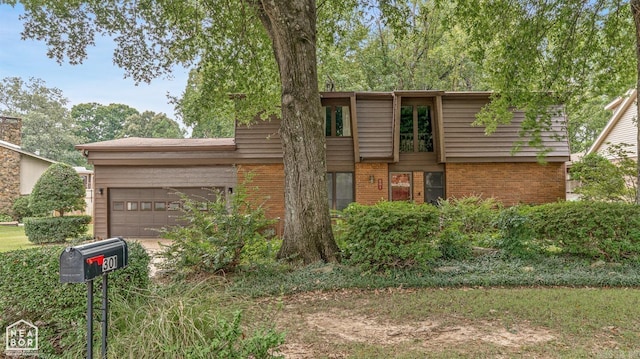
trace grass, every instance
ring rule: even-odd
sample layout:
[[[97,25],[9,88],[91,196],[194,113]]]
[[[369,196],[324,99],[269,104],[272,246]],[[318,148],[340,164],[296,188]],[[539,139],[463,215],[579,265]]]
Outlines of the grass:
[[[9,251],[34,247],[34,244],[30,243],[24,233],[24,227],[20,226],[0,226],[0,252],[4,252]]]
[[[0,226],[0,252],[4,252],[21,249],[31,248],[36,246],[29,241],[24,232],[24,226]],[[89,225],[87,233],[93,233],[93,226]]]

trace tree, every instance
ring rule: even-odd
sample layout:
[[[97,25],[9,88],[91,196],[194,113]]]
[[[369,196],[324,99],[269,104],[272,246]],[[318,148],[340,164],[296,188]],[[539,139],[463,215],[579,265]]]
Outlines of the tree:
[[[60,61],[79,62],[86,57],[86,48],[97,34],[111,34],[118,45],[113,60],[137,80],[147,80],[169,71],[174,64],[193,65],[197,60],[204,80],[203,89],[216,95],[210,106],[227,101],[229,93],[243,93],[246,99],[234,105],[240,120],[248,121],[258,113],[264,118],[279,112],[282,118],[280,133],[283,144],[285,175],[285,225],[283,242],[279,257],[295,257],[307,262],[336,260],[338,249],[331,230],[325,175],[325,144],[317,75],[316,46],[316,2],[312,0],[179,1],[125,0],[62,2],[55,0],[22,0],[26,10],[24,37],[45,40],[50,47],[48,55]],[[14,5],[15,0],[0,0]]]
[[[184,132],[180,127],[178,123],[170,119],[163,113],[155,113],[151,111],[146,111],[141,114],[135,114],[126,118],[118,135],[118,137],[132,137],[155,138],[184,138]]]
[[[84,210],[86,206],[85,197],[85,189],[82,179],[72,167],[66,164],[61,163],[57,163],[50,166],[42,175],[35,185],[31,194],[29,206],[33,213],[45,213],[54,211],[58,212],[61,217],[67,212],[77,210]]]
[[[74,134],[85,143],[97,142],[116,139],[122,131],[123,124],[128,117],[134,115],[139,115],[138,110],[123,104],[110,104],[106,106],[98,103],[82,103],[72,107],[71,112],[71,117],[74,122]]]
[[[26,150],[54,160],[79,165],[86,164],[86,160],[74,147],[80,140],[71,132],[72,124],[67,107],[68,101],[58,88],[48,88],[43,80],[33,78],[26,82],[19,77],[6,77],[0,83],[0,115],[20,117],[22,121],[22,147]]]
[[[568,0],[535,1],[529,0],[512,1],[500,0],[485,2],[473,0],[456,0],[454,21],[465,28],[469,35],[469,46],[476,62],[484,69],[483,74],[489,89],[494,89],[493,102],[480,112],[476,122],[487,127],[487,132],[491,132],[498,123],[510,122],[511,118],[509,108],[513,106],[526,111],[526,119],[521,133],[533,136],[532,144],[540,146],[539,137],[540,129],[550,128],[549,110],[553,104],[565,103],[567,111],[573,111],[595,94],[615,97],[632,86],[640,87],[640,41],[640,0],[621,1],[601,0],[590,1]],[[572,113],[568,112],[570,122]]]
[[[574,190],[583,199],[589,200],[625,202],[634,203],[638,189],[637,182],[635,178],[636,163],[633,159],[629,158],[628,153],[622,148],[627,144],[622,144],[609,147],[606,154],[602,155],[597,153],[587,155],[577,162],[573,164],[570,171],[572,179],[579,181],[580,185]]]

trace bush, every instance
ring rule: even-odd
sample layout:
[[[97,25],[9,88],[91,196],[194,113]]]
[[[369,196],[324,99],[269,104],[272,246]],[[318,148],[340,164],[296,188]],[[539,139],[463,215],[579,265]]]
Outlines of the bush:
[[[440,254],[437,249],[436,238],[439,225],[438,209],[430,205],[418,205],[407,202],[381,202],[374,206],[366,206],[355,203],[350,204],[343,212],[344,230],[340,241],[346,243],[345,251],[345,263],[357,266],[363,270],[379,271],[394,268],[417,267],[425,267],[430,260],[437,258]]]
[[[496,226],[501,230],[501,236],[496,242],[496,247],[503,250],[509,255],[522,258],[532,257],[542,252],[541,246],[535,239],[532,220],[529,214],[530,207],[524,206],[515,206],[506,209],[501,212],[496,220]]]
[[[30,242],[37,244],[50,243],[62,243],[68,238],[75,238],[87,232],[88,224],[92,221],[90,216],[83,215],[81,216],[54,217],[33,217],[24,219],[25,227],[25,233]]]
[[[14,219],[13,218],[11,215],[3,213],[0,213],[0,222],[10,222]]]
[[[49,213],[56,210],[62,217],[67,212],[77,210],[84,210],[86,206],[85,197],[85,189],[82,179],[72,167],[66,164],[60,163],[56,163],[51,166],[44,172],[35,185],[31,195],[30,206],[31,210],[36,214]]]
[[[465,237],[469,245],[486,246],[492,246],[499,234],[499,230],[496,226],[496,220],[504,206],[494,198],[484,199],[474,196],[459,199],[441,200],[438,205],[440,212],[441,226],[443,231],[450,233],[443,236],[450,239],[453,232],[457,232],[462,236],[457,236],[458,238]]]
[[[162,233],[163,237],[174,241],[160,255],[166,259],[162,268],[181,274],[232,272],[242,261],[250,258],[256,251],[264,253],[269,250],[268,240],[262,233],[274,222],[266,219],[261,206],[254,208],[246,199],[247,195],[243,186],[238,186],[228,204],[223,192],[217,195],[216,200],[196,199],[180,194],[183,203],[181,219],[187,224],[163,229]],[[251,254],[246,250],[247,246],[252,249]]]
[[[640,260],[640,206],[632,204],[583,201],[551,203],[530,208],[531,227],[537,241],[544,247],[556,247],[563,253],[580,256],[591,259],[599,259],[619,261],[624,260]]]
[[[14,215],[15,220],[22,222],[24,218],[33,216],[33,213],[29,207],[30,196],[22,196],[17,198],[14,202],[12,206],[12,210]]]
[[[86,346],[86,286],[79,284],[61,284],[59,278],[59,258],[64,246],[47,246],[9,252],[0,253],[0,327],[4,328],[21,319],[27,320],[39,327],[39,353],[44,356],[53,355],[74,358],[82,357]],[[136,295],[136,289],[149,287],[149,256],[139,243],[129,243],[129,267],[109,274],[109,295],[129,298]],[[94,307],[99,309],[101,297],[99,279],[94,287]],[[4,336],[1,337],[0,344],[4,348]],[[97,336],[95,346],[99,347]]]

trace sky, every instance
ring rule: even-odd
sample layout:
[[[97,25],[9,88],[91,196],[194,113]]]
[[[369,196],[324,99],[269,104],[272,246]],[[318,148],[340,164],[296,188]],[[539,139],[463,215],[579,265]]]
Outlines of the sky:
[[[32,77],[44,80],[47,87],[60,89],[69,101],[69,108],[80,103],[96,102],[105,105],[112,103],[126,104],[141,112],[149,110],[158,113],[163,113],[176,120],[173,105],[168,103],[167,93],[177,97],[183,92],[188,78],[188,71],[181,68],[174,72],[171,78],[155,78],[150,84],[144,83],[136,84],[132,78],[124,78],[125,72],[112,63],[114,43],[108,38],[97,39],[96,46],[88,49],[88,58],[80,65],[59,64],[46,56],[47,48],[44,42],[32,40],[21,40],[22,23],[18,16],[25,11],[20,4],[13,8],[8,5],[0,5],[0,79],[7,77],[20,77],[26,81]]]

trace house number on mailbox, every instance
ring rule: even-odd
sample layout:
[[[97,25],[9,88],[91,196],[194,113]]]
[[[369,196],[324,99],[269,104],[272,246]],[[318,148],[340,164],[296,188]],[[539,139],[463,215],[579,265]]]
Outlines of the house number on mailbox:
[[[117,268],[118,260],[117,255],[113,256],[104,258],[104,261],[102,265],[102,271],[105,272],[112,270]]]

